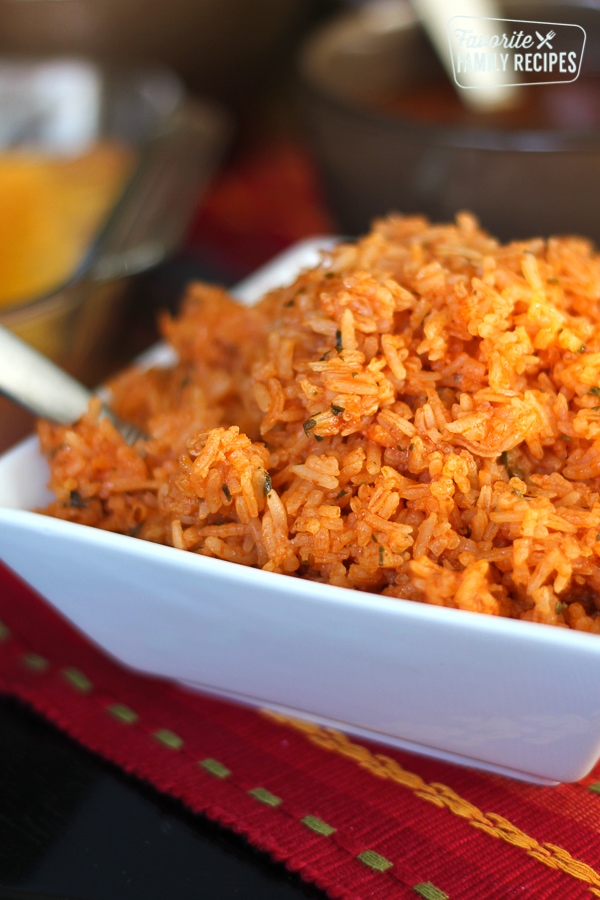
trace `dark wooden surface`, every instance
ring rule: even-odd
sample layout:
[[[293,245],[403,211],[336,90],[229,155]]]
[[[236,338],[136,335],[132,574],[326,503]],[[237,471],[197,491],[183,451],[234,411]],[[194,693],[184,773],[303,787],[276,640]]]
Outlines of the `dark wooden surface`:
[[[0,698],[0,900],[42,900],[199,900],[206,897],[221,900],[291,900],[295,898],[320,898],[325,896],[248,846],[244,840],[185,810],[181,805],[130,779],[74,743],[24,707],[6,698]]]

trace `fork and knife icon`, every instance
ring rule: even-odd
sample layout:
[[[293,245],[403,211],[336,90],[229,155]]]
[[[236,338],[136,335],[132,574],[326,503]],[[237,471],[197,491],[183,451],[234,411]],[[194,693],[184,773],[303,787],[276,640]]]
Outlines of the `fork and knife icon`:
[[[543,46],[547,46],[549,49],[553,49],[550,41],[556,36],[556,32],[550,30],[545,37],[537,31],[536,32],[537,37],[540,42],[538,45],[537,50],[541,49]]]

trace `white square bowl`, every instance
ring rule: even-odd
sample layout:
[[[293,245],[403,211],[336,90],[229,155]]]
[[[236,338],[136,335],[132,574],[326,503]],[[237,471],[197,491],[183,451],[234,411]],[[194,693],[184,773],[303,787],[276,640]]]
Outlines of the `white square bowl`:
[[[135,669],[175,679],[202,690],[294,715],[394,746],[540,783],[574,781],[586,776],[600,757],[600,637],[562,629],[397,600],[264,572],[36,514],[29,510],[46,504],[48,470],[33,437],[0,457],[0,558],[91,639],[123,663]],[[296,245],[239,288],[238,295],[248,303],[268,288],[292,279],[300,267],[313,263],[321,240]],[[160,361],[170,356],[161,346],[145,358]]]

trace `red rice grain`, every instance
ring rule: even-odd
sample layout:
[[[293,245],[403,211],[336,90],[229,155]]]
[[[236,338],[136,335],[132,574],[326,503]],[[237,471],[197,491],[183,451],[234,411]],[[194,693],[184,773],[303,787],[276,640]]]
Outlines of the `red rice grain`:
[[[177,318],[163,317],[162,332],[178,353],[179,362],[167,369],[131,370],[112,381],[113,406],[152,435],[134,448],[127,447],[94,403],[78,424],[68,428],[39,423],[40,442],[50,461],[55,499],[47,514],[271,571],[395,597],[596,632],[600,632],[600,258],[588,242],[574,236],[500,244],[480,230],[472,215],[460,214],[455,224],[434,225],[422,218],[392,216],[376,223],[371,235],[323,254],[321,263],[247,310],[216,287],[192,285]]]

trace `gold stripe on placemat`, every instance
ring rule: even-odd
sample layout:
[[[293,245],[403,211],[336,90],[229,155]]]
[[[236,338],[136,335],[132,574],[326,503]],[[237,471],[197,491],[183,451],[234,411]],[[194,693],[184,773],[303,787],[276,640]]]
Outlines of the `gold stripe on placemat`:
[[[360,766],[378,777],[390,780],[412,791],[416,796],[466,820],[470,825],[487,834],[521,849],[530,857],[553,869],[558,869],[571,877],[587,884],[594,895],[600,898],[600,874],[589,865],[573,857],[566,849],[547,842],[541,843],[518,828],[505,818],[494,813],[485,813],[454,792],[450,787],[439,783],[427,783],[420,776],[405,769],[395,760],[382,754],[374,754],[365,747],[352,741],[343,733],[267,710],[261,710],[262,714],[273,721],[291,727],[305,735],[309,741],[319,747],[350,759]]]

